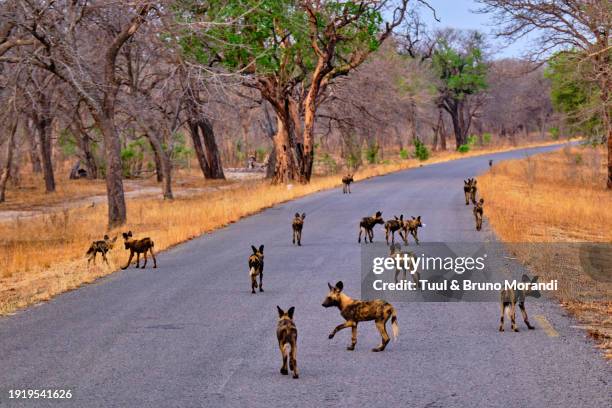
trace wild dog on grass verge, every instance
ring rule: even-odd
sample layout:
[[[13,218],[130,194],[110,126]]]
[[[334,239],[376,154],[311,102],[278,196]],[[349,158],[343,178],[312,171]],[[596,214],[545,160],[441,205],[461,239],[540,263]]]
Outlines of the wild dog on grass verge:
[[[515,312],[516,304],[518,304],[522,314],[523,319],[528,329],[533,330],[535,327],[530,324],[525,307],[525,301],[527,296],[531,296],[535,298],[540,298],[541,294],[538,290],[532,289],[519,290],[509,289],[503,289],[500,293],[500,299],[501,313],[499,331],[504,332],[504,315],[507,311],[511,320],[511,327],[514,332],[519,332],[515,320]],[[522,277],[522,282],[535,284],[540,276],[536,276],[531,280],[525,273]]]
[[[384,224],[384,220],[383,220],[381,211],[377,211],[375,215],[371,217],[365,217],[360,221],[358,243],[361,243],[361,237],[363,232],[365,236],[365,241],[367,244],[369,238],[371,243],[373,239],[373,229],[376,224]]]
[[[326,308],[334,306],[338,307],[343,318],[345,318],[346,322],[337,326],[328,337],[332,339],[338,331],[346,328],[351,327],[352,331],[351,343],[346,350],[354,350],[357,340],[357,326],[359,322],[374,320],[377,328],[381,336],[381,345],[371,350],[375,352],[383,351],[390,340],[386,330],[386,323],[390,317],[394,339],[397,339],[399,332],[399,327],[397,321],[397,315],[393,306],[384,300],[377,300],[367,301],[355,300],[342,292],[343,288],[343,282],[339,280],[333,288],[328,282],[328,286],[330,291],[321,305]]]
[[[113,248],[118,236],[116,236],[111,240],[108,235],[104,235],[103,240],[93,241],[86,254],[88,258],[88,267],[93,259],[94,266],[96,263],[96,256],[99,251],[102,256],[104,262],[108,265],[109,263],[106,254]]]
[[[349,174],[345,176],[344,175],[342,179],[343,187],[343,194],[349,193],[347,194],[350,194],[351,193],[350,188],[350,184],[354,181],[353,176],[350,172]]]
[[[480,231],[482,227],[483,215],[483,208],[484,200],[485,199],[481,198],[478,203],[477,202],[473,209],[473,213],[475,217],[476,225],[476,231]]]
[[[289,367],[293,373],[293,378],[295,379],[299,378],[296,356],[297,350],[297,338],[298,334],[296,326],[293,320],[294,307],[290,307],[287,312],[283,311],[278,305],[277,307],[279,318],[276,332],[282,359],[282,366],[280,370],[281,374],[288,375],[287,363],[288,351],[287,349],[290,345],[291,349],[289,356]]]
[[[470,197],[472,204],[476,204],[477,183],[477,180],[474,178],[473,178],[471,183],[470,192]]]
[[[414,269],[415,265],[414,261],[415,259],[414,253],[410,251],[401,251],[401,244],[392,244],[390,247],[390,252],[389,256],[394,259],[398,254],[402,260],[405,254],[411,261],[412,269]],[[396,284],[400,281],[399,278],[400,273],[403,275],[402,280],[406,280],[409,269],[405,268],[396,268],[394,280]],[[420,279],[420,273],[415,270],[414,273],[411,272],[412,279],[418,290]]]
[[[132,230],[122,234],[124,239],[125,249],[130,249],[130,255],[126,265],[121,269],[127,269],[131,262],[135,252],[137,255],[137,262],[136,267],[139,267],[140,254],[143,253],[144,257],[144,263],[142,269],[146,268],[147,260],[147,252],[151,252],[150,253],[153,259],[154,264],[153,268],[157,268],[155,255],[153,251],[154,243],[149,237],[144,238],[136,240],[132,238]]]
[[[472,179],[470,178],[466,179],[468,180],[464,180],[464,188],[465,204],[466,206],[469,205],[471,194]]]
[[[263,292],[262,280],[263,276],[264,260],[264,245],[260,245],[259,249],[252,245],[251,247],[253,252],[248,259],[249,273],[251,281],[252,293],[256,293],[254,289],[259,287],[259,291]],[[259,286],[257,283],[257,276],[259,276]]]
[[[408,244],[408,232],[412,235],[415,240],[416,244],[419,245],[418,232],[418,228],[422,227],[423,225],[421,221],[421,216],[416,217],[412,216],[410,220],[405,220],[403,223],[402,230],[400,233],[401,236],[403,230],[403,238],[405,243]]]
[[[292,222],[293,236],[293,244],[296,244],[296,240],[298,246],[301,246],[301,238],[304,220],[305,218],[305,213],[302,213],[301,217],[300,214],[296,212],[294,218]]]
[[[392,244],[394,244],[394,235],[396,231],[400,230],[400,237],[401,235],[401,229],[403,225],[403,215],[400,215],[400,217],[394,216],[394,220],[389,220],[384,224],[385,230],[385,234],[387,246],[389,243],[389,235],[391,232]],[[405,237],[402,237],[404,240],[405,241]]]

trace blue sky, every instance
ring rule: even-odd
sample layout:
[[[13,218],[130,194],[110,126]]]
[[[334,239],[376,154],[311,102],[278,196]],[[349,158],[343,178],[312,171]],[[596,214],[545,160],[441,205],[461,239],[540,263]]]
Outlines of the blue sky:
[[[502,48],[502,44],[500,40],[495,40],[491,34],[493,28],[491,19],[489,15],[477,14],[469,11],[474,10],[479,8],[479,4],[472,0],[428,0],[429,4],[435,8],[438,17],[441,21],[438,23],[433,17],[431,11],[424,7],[421,7],[421,15],[423,20],[430,29],[435,28],[439,28],[450,27],[462,29],[476,29],[486,34],[491,41],[497,43],[493,50],[495,58],[514,57],[520,57],[529,44],[526,40],[516,42],[506,48]],[[413,4],[417,4],[415,0]]]

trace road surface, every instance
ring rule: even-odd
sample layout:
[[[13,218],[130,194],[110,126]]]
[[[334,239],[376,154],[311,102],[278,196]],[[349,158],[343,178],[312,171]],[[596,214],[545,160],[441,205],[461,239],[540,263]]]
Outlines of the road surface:
[[[360,324],[356,352],[347,351],[351,330],[342,331],[329,341],[328,333],[343,320],[337,310],[320,307],[329,283],[343,280],[346,293],[360,296],[359,246],[356,241],[358,219],[381,209],[386,216],[402,213],[422,216],[427,226],[418,233],[422,241],[478,241],[493,238],[486,221],[482,233],[476,233],[471,208],[463,204],[462,179],[487,170],[489,157],[497,161],[552,149],[547,147],[489,155],[421,167],[356,183],[352,195],[343,195],[339,189],[319,193],[272,208],[158,255],[159,269],[128,269],[10,317],[0,319],[0,406],[140,407],[290,407],[357,406],[380,407],[612,407],[610,369],[582,330],[571,326],[577,324],[552,300],[528,302],[530,316],[542,315],[560,335],[554,338],[532,317],[537,330],[527,331],[519,317],[520,333],[497,333],[499,309],[496,303],[396,303],[401,336],[382,353],[370,352],[380,339],[372,322]],[[298,363],[301,379],[279,375],[280,357],[275,337],[276,307],[296,306],[295,318],[299,333]],[[251,295],[246,262],[251,245],[265,244],[264,294]],[[7,401],[8,389],[72,389],[72,401]],[[290,222],[295,211],[307,213],[301,247],[292,246]],[[379,225],[374,238],[380,242],[385,236]]]

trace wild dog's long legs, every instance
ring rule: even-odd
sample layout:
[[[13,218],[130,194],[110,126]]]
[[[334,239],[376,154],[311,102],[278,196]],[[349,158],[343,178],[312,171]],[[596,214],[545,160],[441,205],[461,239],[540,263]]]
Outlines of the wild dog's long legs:
[[[507,305],[503,302],[501,302],[501,311],[500,322],[499,331],[502,332],[504,331],[504,318],[505,312]]]
[[[374,242],[373,241],[373,229],[370,229],[367,231],[370,238],[370,243]]]
[[[154,262],[154,264],[153,268],[156,268],[157,267],[156,262],[155,254],[154,254],[152,246],[150,249],[149,247],[149,250]]]
[[[358,243],[362,242],[361,241],[361,238],[363,230],[363,229],[360,225],[359,230]]]
[[[339,331],[352,326],[352,323],[348,321],[344,323],[339,325],[330,333],[329,338],[330,339],[332,339],[338,331]]]
[[[380,333],[381,337],[381,344],[377,347],[373,349],[372,350],[372,351],[377,352],[382,351],[387,347],[385,346],[389,343],[390,339],[386,330],[386,322],[389,318],[389,316],[387,316],[387,318],[383,320],[383,319],[375,321],[376,326]]]
[[[511,327],[514,332],[518,332],[519,331],[515,320],[515,314],[516,304],[514,303],[512,303],[510,308],[511,326]]]
[[[255,288],[257,288],[257,276],[255,275],[251,275],[251,282],[252,290],[252,294],[254,294],[256,293]]]
[[[263,289],[262,281],[263,275],[263,271],[260,271],[259,276],[259,291],[261,292],[265,291]]]
[[[413,230],[412,232],[411,230],[411,234],[415,240],[416,244],[419,245],[418,235],[418,231],[417,230]]]
[[[285,345],[280,340],[279,342],[279,346],[281,354],[282,360],[282,366],[280,370],[281,374],[286,375],[288,374],[287,363],[287,351]]]
[[[347,347],[347,350],[351,350],[350,351],[354,350],[357,342],[357,322],[354,322],[352,325],[351,342],[350,346]]]
[[[465,205],[469,205],[470,194],[469,192],[465,192]]]
[[[137,257],[137,261],[136,268],[139,268],[140,257],[140,253],[138,252],[136,252]]]
[[[408,245],[407,236],[408,235],[404,233],[402,229],[400,229],[398,233],[399,233],[400,238],[403,240],[406,245]]]
[[[519,305],[519,307],[521,311],[523,319],[528,328],[528,329],[533,330],[534,328],[535,327],[531,325],[528,319],[528,318],[525,307],[524,302],[520,302]]]
[[[127,263],[125,267],[122,267],[122,269],[127,269],[129,266],[133,258],[134,252],[132,249],[130,252],[130,255]]]
[[[297,361],[296,357],[297,351],[297,345],[296,341],[292,341],[291,344],[290,363],[290,367],[293,372],[293,378],[297,379],[299,376],[297,365]]]
[[[143,254],[144,258],[144,263],[142,267],[143,270],[146,266],[147,262],[147,252],[146,250]]]
[[[109,265],[109,264],[108,260],[106,256],[106,252],[102,252],[103,261],[108,265]]]

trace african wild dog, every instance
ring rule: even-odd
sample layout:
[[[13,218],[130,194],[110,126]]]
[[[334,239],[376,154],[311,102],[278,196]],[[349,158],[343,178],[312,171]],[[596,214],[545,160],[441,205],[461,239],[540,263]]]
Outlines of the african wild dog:
[[[135,252],[137,255],[137,262],[136,267],[139,267],[140,254],[143,253],[144,257],[144,263],[142,269],[146,268],[147,260],[147,252],[150,252],[154,262],[153,268],[157,268],[155,255],[153,251],[154,243],[149,237],[144,238],[136,240],[137,239],[132,239],[132,230],[122,234],[124,239],[125,249],[130,249],[130,255],[127,264],[122,269],[128,268],[132,260]]]
[[[293,244],[296,244],[296,240],[298,246],[301,246],[301,238],[304,220],[305,216],[305,213],[302,213],[301,217],[299,213],[295,213],[295,216],[292,222],[293,236]]]
[[[109,264],[106,255],[114,246],[117,239],[117,235],[111,240],[108,235],[104,235],[103,240],[93,241],[91,245],[86,254],[88,257],[88,267],[93,259],[94,266],[96,263],[96,256],[99,251],[102,256],[103,260],[107,265]]]
[[[488,163],[489,163],[489,167],[491,168],[493,164],[493,160],[491,158]]]
[[[482,197],[476,204],[473,209],[473,213],[475,217],[476,225],[476,231],[480,231],[482,227],[483,215],[483,208],[484,200]]]
[[[516,304],[518,304],[522,314],[524,322],[530,330],[535,329],[528,320],[528,318],[525,307],[525,301],[527,296],[531,296],[538,299],[541,295],[537,289],[513,290],[515,289],[505,289],[500,292],[500,299],[501,313],[499,331],[504,332],[504,315],[507,311],[511,320],[511,327],[514,332],[518,332],[519,331],[516,325],[515,318],[515,310]],[[531,280],[525,273],[522,277],[522,282],[525,283],[536,284],[539,277],[537,275]]]
[[[400,237],[402,237],[405,241],[405,238],[401,236],[401,229],[403,225],[403,215],[400,215],[400,217],[394,216],[394,220],[389,220],[385,223],[384,228],[385,226],[385,234],[387,246],[389,243],[389,233],[391,233],[392,241],[392,245],[394,242],[394,235],[396,231],[400,230]]]
[[[263,292],[262,280],[263,276],[264,260],[264,245],[260,245],[259,249],[252,245],[251,247],[253,252],[248,259],[249,273],[251,280],[252,294],[256,293],[255,288],[259,287],[259,291]],[[259,276],[259,286],[257,283],[257,276]]]
[[[389,256],[394,259],[398,254],[402,260],[405,254],[411,261],[411,267],[409,268],[396,268],[394,280],[396,284],[400,281],[398,278],[401,272],[403,276],[402,280],[407,280],[407,273],[410,272],[412,277],[413,282],[416,284],[416,289],[420,288],[419,284],[420,280],[420,274],[415,268],[415,258],[414,254],[410,251],[401,251],[401,244],[392,244],[390,247],[390,252]],[[403,261],[401,261],[400,265],[403,265]],[[414,271],[411,271],[410,268],[414,269]]]
[[[470,178],[466,179],[468,180],[464,180],[464,188],[465,204],[466,206],[470,204],[469,203],[471,195],[471,189],[472,179]]]
[[[418,232],[418,228],[422,227],[423,225],[421,221],[421,216],[416,217],[412,216],[410,220],[404,220],[402,228],[403,234],[403,238],[406,244],[408,244],[408,231],[412,235],[415,240],[416,244],[419,245]],[[400,236],[402,233],[400,231]]]
[[[477,180],[474,178],[473,178],[471,183],[470,192],[470,197],[472,204],[476,204],[476,198],[477,188],[476,183],[477,185]]]
[[[288,351],[287,349],[290,345],[291,349],[289,356],[289,367],[293,372],[293,378],[299,378],[296,356],[297,350],[297,338],[298,334],[296,326],[293,320],[294,307],[290,307],[287,312],[283,311],[278,305],[277,307],[279,318],[276,332],[282,359],[282,366],[280,370],[281,374],[288,375],[287,363]]]
[[[399,329],[396,312],[392,305],[385,301],[380,299],[368,301],[355,300],[342,292],[343,286],[342,281],[338,281],[333,288],[328,282],[328,286],[330,291],[321,305],[326,308],[334,306],[338,307],[343,318],[345,318],[346,322],[337,326],[328,337],[332,339],[338,331],[346,328],[351,327],[352,331],[351,345],[346,348],[354,351],[357,340],[357,326],[359,322],[374,320],[377,328],[381,336],[381,345],[371,350],[375,352],[383,351],[390,340],[386,330],[386,323],[391,317],[392,331],[395,340],[399,334]]]
[[[384,224],[384,220],[383,220],[381,211],[377,211],[375,215],[371,217],[365,217],[360,221],[359,230],[358,243],[362,242],[361,241],[362,231],[365,237],[365,242],[367,243],[369,237],[371,243],[373,239],[373,229],[376,224]]]
[[[354,181],[353,176],[350,172],[349,174],[345,176],[342,178],[343,188],[343,194],[349,193],[350,194],[351,193],[350,188],[350,184]]]

